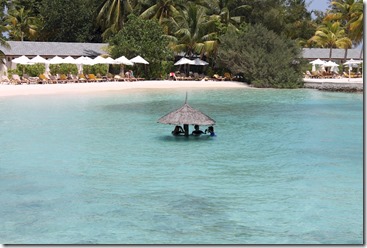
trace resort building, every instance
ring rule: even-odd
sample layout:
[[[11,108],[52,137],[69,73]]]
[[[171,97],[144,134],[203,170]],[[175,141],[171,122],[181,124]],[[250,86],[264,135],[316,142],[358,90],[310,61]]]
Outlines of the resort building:
[[[329,58],[330,54],[330,49],[328,48],[303,48],[303,58],[304,58],[311,61],[318,59],[325,60],[325,61],[332,60],[332,61],[340,64],[341,63],[351,59],[358,60],[363,60],[363,49],[361,48],[349,49],[347,51],[344,49],[335,49],[337,48],[332,49],[331,59]]]
[[[102,54],[107,54],[108,43],[83,43],[61,42],[44,42],[22,41],[8,41],[10,48],[0,46],[0,49],[5,55],[4,63],[1,65],[0,72],[2,76],[5,72],[6,74],[7,68],[12,69],[16,69],[16,64],[12,63],[12,60],[23,55],[27,56],[29,59],[39,55],[47,59],[51,58],[55,56],[64,57],[70,56],[76,58],[82,56],[95,57]],[[345,60],[354,59],[363,59],[363,54],[361,49],[348,49],[346,57],[345,56],[345,49],[332,49],[332,56],[331,60],[335,62],[340,63]],[[303,57],[311,61],[316,59],[329,60],[330,49],[326,48],[303,48]]]
[[[39,55],[47,59],[51,58],[55,56],[64,57],[70,56],[76,58],[82,56],[95,57],[102,54],[107,54],[108,43],[82,43],[60,42],[44,42],[22,41],[8,41],[10,48],[0,46],[0,49],[5,55],[4,63],[1,67],[0,71],[1,75],[8,69],[16,69],[16,64],[12,63],[12,60],[23,55],[27,56],[28,58],[32,58]]]

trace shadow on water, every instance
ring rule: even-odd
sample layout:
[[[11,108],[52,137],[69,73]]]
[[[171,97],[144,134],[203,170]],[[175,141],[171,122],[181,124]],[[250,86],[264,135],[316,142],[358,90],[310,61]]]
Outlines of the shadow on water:
[[[209,135],[201,135],[199,136],[195,135],[183,136],[185,135],[180,136],[168,135],[165,135],[161,136],[157,136],[156,138],[161,141],[170,142],[202,142],[213,141],[217,138]]]

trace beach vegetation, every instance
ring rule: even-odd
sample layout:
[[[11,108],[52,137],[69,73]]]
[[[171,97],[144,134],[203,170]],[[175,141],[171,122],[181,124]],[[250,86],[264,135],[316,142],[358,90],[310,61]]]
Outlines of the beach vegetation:
[[[336,22],[330,21],[324,21],[324,23],[318,27],[317,31],[316,31],[314,36],[311,37],[309,41],[311,42],[315,42],[318,46],[326,48],[330,48],[329,57],[329,59],[331,59],[332,53],[332,49],[335,48],[342,48],[347,49],[351,47],[352,46],[352,42],[350,38],[348,38],[346,34],[345,29],[341,27],[341,23],[337,21]]]
[[[301,76],[302,63],[301,58],[301,49],[297,46],[295,41],[292,41],[268,29],[260,23],[255,25],[250,25],[245,29],[237,30],[229,29],[220,39],[221,45],[218,51],[218,61],[221,67],[228,68],[233,74],[242,74],[246,82],[250,83],[256,87],[292,88],[296,88],[302,85]]]
[[[103,0],[98,9],[97,22],[103,30],[102,37],[106,40],[113,35],[120,31],[126,21],[129,14],[132,13],[133,9],[129,0]]]
[[[171,42],[170,47],[175,53],[183,53],[186,57],[192,58],[196,54],[209,56],[210,54],[215,53],[218,47],[218,32],[216,20],[209,18],[206,14],[206,9],[203,7],[192,3],[187,5],[187,9],[180,11],[180,13],[169,21],[169,25],[172,31],[172,34],[167,36]]]
[[[6,25],[6,27],[9,33],[9,37],[13,40],[24,41],[25,39],[30,40],[32,40],[35,36],[37,32],[36,18],[29,15],[30,11],[31,10],[27,10],[23,7],[19,9],[12,8],[14,9],[9,9],[9,13],[5,21]]]
[[[40,9],[40,15],[42,18],[43,26],[39,31],[38,40],[44,41],[65,42],[102,42],[101,31],[97,26],[96,22],[90,20],[95,20],[96,16],[97,3],[93,0],[75,0],[71,1],[67,0],[43,0]]]
[[[316,47],[329,48],[331,56],[333,48],[344,48],[347,55],[347,49],[360,45],[363,40],[363,0],[331,0],[326,11],[309,10],[307,0],[73,0],[16,0],[10,1],[0,0],[0,44],[6,45],[6,40],[73,42],[108,42],[110,56],[116,58],[122,55],[131,58],[140,55],[150,62],[149,66],[137,65],[133,69],[145,78],[161,78],[171,70],[176,69],[170,65],[182,55],[190,58],[199,57],[210,63],[202,71],[207,75],[229,73],[233,74],[253,71],[255,67],[241,68],[238,67],[251,65],[240,61],[236,66],[231,62],[226,62],[224,51],[227,47],[234,51],[233,44],[238,37],[227,37],[232,33],[236,35],[249,35],[248,38],[259,39],[256,35],[250,35],[254,26],[262,27],[259,32],[268,40],[271,35],[263,30],[272,31],[274,36],[281,39],[287,45],[286,50],[293,50],[294,41],[298,47]],[[254,76],[247,75],[249,80],[260,87],[280,87],[280,82],[273,84],[274,73],[270,69],[263,72],[254,72]],[[297,72],[295,74],[285,70],[280,78],[291,77],[298,73],[299,66],[293,63],[288,70]],[[248,47],[253,46],[261,52],[262,41],[246,40],[247,44],[237,45]],[[110,66],[111,72],[120,71],[119,66]],[[292,87],[299,84],[297,79],[293,86],[286,83],[281,87]],[[266,60],[277,54],[272,52],[263,58]],[[282,51],[283,46],[279,46],[277,50]],[[258,48],[252,43],[259,42]],[[94,66],[90,70],[97,70]],[[289,82],[288,78],[282,82]],[[264,80],[261,85],[260,78]]]
[[[25,74],[26,74],[32,77],[37,77],[41,74],[45,72],[45,66],[44,64],[36,63],[38,64],[29,65],[25,65],[17,64],[16,69],[11,70],[7,70],[10,75],[15,74],[22,76]]]
[[[165,36],[162,28],[156,20],[146,20],[132,14],[128,16],[128,20],[120,31],[109,40],[110,55],[115,58],[125,55],[128,59],[139,55],[149,61],[149,66],[141,65],[134,66],[135,74],[148,79],[154,79],[161,78],[162,63],[168,60],[172,60],[172,51],[168,48],[169,41]]]
[[[50,67],[50,73],[53,75],[59,74],[63,74],[67,75],[69,73],[76,75],[78,71],[77,70],[77,66],[76,68],[75,64],[50,64],[49,69]],[[87,66],[83,66],[83,70],[85,67]]]

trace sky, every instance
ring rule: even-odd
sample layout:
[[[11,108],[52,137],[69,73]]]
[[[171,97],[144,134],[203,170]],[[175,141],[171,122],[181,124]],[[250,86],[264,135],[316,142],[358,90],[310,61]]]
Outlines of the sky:
[[[308,9],[309,11],[314,10],[319,10],[324,11],[328,8],[329,2],[329,0],[306,0],[306,4],[309,4]],[[361,44],[356,48],[361,48],[362,46],[362,44]]]
[[[306,4],[310,4],[308,8],[308,10],[319,10],[324,11],[326,10],[328,6],[328,2],[330,1],[326,0],[306,0]]]

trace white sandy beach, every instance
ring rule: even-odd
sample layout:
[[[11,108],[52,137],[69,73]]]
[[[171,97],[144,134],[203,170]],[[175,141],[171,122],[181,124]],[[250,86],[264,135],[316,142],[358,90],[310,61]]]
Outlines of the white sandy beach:
[[[56,84],[33,84],[29,85],[25,84],[19,85],[6,85],[0,84],[0,96],[40,95],[51,94],[85,93],[113,91],[119,91],[139,89],[173,89],[186,88],[190,89],[197,88],[249,88],[248,84],[239,82],[229,81],[178,81],[160,80],[152,81],[146,80],[148,81],[126,82],[110,82],[88,83],[78,83]],[[342,79],[304,79],[304,83],[324,83],[347,84],[363,84],[363,78],[353,78],[349,80],[344,78]]]
[[[337,79],[329,78],[331,79],[326,78],[322,79],[312,78],[305,78],[304,81],[306,83],[329,83],[342,84],[355,83],[359,83],[363,84],[363,78],[341,78]]]
[[[158,89],[181,88],[242,88],[249,87],[247,84],[238,82],[226,81],[172,81],[164,80],[150,81],[127,82],[110,82],[88,83],[78,83],[56,84],[41,84],[29,85],[25,84],[19,85],[0,85],[0,96],[36,95],[55,94],[78,93],[103,92],[106,91],[119,91],[135,89]]]

